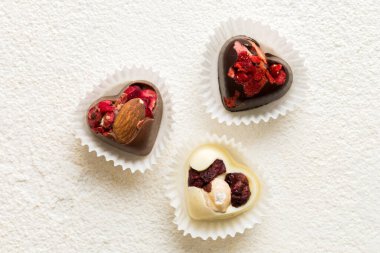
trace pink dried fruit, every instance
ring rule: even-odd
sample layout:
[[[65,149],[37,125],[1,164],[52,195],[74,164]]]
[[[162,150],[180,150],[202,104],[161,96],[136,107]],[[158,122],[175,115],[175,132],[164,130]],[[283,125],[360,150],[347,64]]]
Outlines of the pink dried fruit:
[[[286,79],[286,73],[282,69],[282,64],[272,64],[268,69],[267,64],[265,56],[258,46],[252,42],[251,44],[255,51],[254,53],[251,53],[245,46],[238,42],[238,48],[235,42],[235,49],[238,54],[237,60],[229,70],[227,75],[235,80],[236,83],[242,85],[245,97],[251,97],[259,93],[267,83],[272,84],[281,85],[285,83]],[[232,108],[227,103],[226,104],[227,107]],[[231,104],[235,106],[232,102]]]
[[[101,113],[112,112],[114,110],[114,106],[112,106],[113,102],[109,100],[105,100],[103,101],[102,101],[98,103],[98,107]]]
[[[131,86],[129,86],[124,92],[126,95],[127,93],[127,101],[132,99],[135,98],[140,97],[141,88],[139,86],[133,85]]]
[[[115,116],[114,112],[107,112],[103,117],[102,122],[102,126],[105,128],[110,128],[114,121]]]
[[[234,95],[233,97],[229,97],[229,98],[224,97],[224,101],[227,106],[227,107],[232,108],[236,106],[236,102],[240,95],[240,92],[236,90],[235,91]]]

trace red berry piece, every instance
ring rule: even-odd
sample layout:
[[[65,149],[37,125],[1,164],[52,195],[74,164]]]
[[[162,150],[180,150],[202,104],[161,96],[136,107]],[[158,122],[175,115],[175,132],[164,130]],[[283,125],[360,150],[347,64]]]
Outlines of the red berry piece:
[[[140,97],[141,88],[139,86],[135,85],[132,85],[128,87],[124,92],[126,95],[127,93],[127,101],[132,99],[135,98]]]
[[[103,117],[102,122],[102,126],[105,128],[110,128],[112,125],[114,121],[115,116],[114,112],[107,112]]]
[[[225,178],[225,180],[229,185],[231,189],[231,205],[235,207],[239,207],[245,204],[249,200],[251,193],[249,187],[249,183],[247,177],[242,173],[228,173]]]
[[[98,103],[98,107],[101,113],[112,112],[114,110],[114,106],[112,106],[112,101],[108,100],[103,100],[105,101],[102,101]]]
[[[194,186],[200,188],[204,188],[207,192],[207,190],[211,190],[211,187],[207,186],[213,179],[222,174],[226,172],[226,169],[223,161],[219,159],[217,159],[205,170],[201,171],[197,171],[191,168],[190,167],[188,181],[188,186]]]
[[[236,90],[235,89],[235,93],[233,97],[228,98],[224,97],[224,101],[227,106],[227,107],[232,108],[236,106],[236,102],[240,95],[240,92]]]

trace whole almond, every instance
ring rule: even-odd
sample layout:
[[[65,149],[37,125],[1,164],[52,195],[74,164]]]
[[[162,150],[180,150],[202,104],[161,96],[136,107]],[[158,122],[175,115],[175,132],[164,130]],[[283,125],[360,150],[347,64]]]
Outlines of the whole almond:
[[[129,101],[121,107],[121,109],[117,115],[113,125],[113,131],[115,135],[115,140],[119,143],[123,144],[127,144],[131,142],[137,135],[140,129],[141,125],[141,121],[145,119],[145,104],[140,98],[136,98]]]

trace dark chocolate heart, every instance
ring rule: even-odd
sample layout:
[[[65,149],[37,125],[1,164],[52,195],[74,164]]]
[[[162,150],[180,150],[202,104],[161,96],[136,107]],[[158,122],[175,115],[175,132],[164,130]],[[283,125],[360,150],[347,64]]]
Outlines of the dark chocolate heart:
[[[92,104],[89,108],[86,116],[88,125],[92,133],[104,141],[118,148],[133,154],[142,156],[150,153],[155,142],[161,122],[163,107],[162,99],[159,91],[152,83],[145,81],[134,81],[126,83],[124,87],[118,95],[100,98]]]
[[[218,62],[218,71],[219,87],[222,101],[226,110],[233,112],[247,110],[262,106],[280,98],[288,91],[292,83],[293,78],[290,66],[282,59],[271,54],[262,52],[259,44],[254,39],[241,35],[233,37],[225,42],[220,52]]]

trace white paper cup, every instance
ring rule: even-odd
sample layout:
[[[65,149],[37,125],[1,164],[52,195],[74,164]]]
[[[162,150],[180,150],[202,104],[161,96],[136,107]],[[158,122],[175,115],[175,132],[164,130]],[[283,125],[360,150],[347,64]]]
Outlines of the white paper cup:
[[[193,138],[183,144],[172,157],[168,174],[166,176],[166,196],[170,199],[170,204],[175,210],[175,217],[173,222],[177,225],[178,230],[183,231],[183,235],[189,235],[194,238],[201,238],[204,240],[211,239],[215,240],[219,238],[225,239],[228,236],[234,237],[237,233],[242,233],[247,229],[252,228],[257,224],[261,222],[261,217],[268,205],[267,201],[269,196],[268,192],[267,181],[264,174],[251,161],[246,158],[251,156],[248,156],[242,147],[241,143],[237,143],[234,139],[229,139],[224,135],[220,137],[216,135],[207,135],[205,137]],[[209,143],[222,145],[237,161],[242,163],[254,170],[260,181],[261,187],[260,195],[253,208],[235,217],[227,219],[210,221],[202,221],[194,220],[188,215],[185,199],[185,181],[186,171],[184,167],[190,155],[197,147]]]
[[[107,161],[113,161],[114,166],[121,166],[124,170],[129,168],[133,174],[136,171],[144,172],[148,169],[151,169],[153,165],[157,164],[158,160],[169,141],[170,133],[172,130],[173,118],[172,103],[171,96],[165,84],[164,80],[157,71],[154,71],[150,68],[131,66],[133,67],[125,67],[121,70],[117,70],[114,74],[110,75],[99,84],[94,86],[92,91],[86,94],[85,98],[81,100],[75,112],[75,137],[81,140],[81,145],[88,146],[89,152],[95,151],[98,157],[104,156]],[[89,106],[98,99],[104,96],[110,96],[117,95],[125,85],[125,81],[133,81],[135,80],[144,80],[153,83],[158,89],[161,95],[163,104],[163,111],[160,128],[154,145],[151,152],[145,156],[139,156],[128,153],[113,146],[101,140],[91,132],[87,124],[86,116]]]
[[[206,50],[203,54],[203,61],[201,69],[201,87],[203,99],[203,104],[210,115],[220,123],[233,124],[238,125],[243,124],[248,125],[252,123],[267,122],[272,119],[276,119],[281,115],[283,116],[300,104],[306,96],[308,87],[307,82],[307,70],[304,64],[304,58],[299,55],[298,51],[294,50],[292,44],[290,43],[276,31],[271,29],[268,25],[264,25],[259,22],[255,22],[250,19],[237,18],[239,19],[230,19],[220,24],[216,29],[206,45]],[[220,96],[218,78],[218,59],[220,50],[226,41],[232,37],[239,35],[246,35],[256,40],[260,45],[264,53],[271,53],[285,60],[291,67],[293,74],[293,82],[288,92],[281,98],[266,105],[251,110],[236,112],[227,111],[223,106]]]

